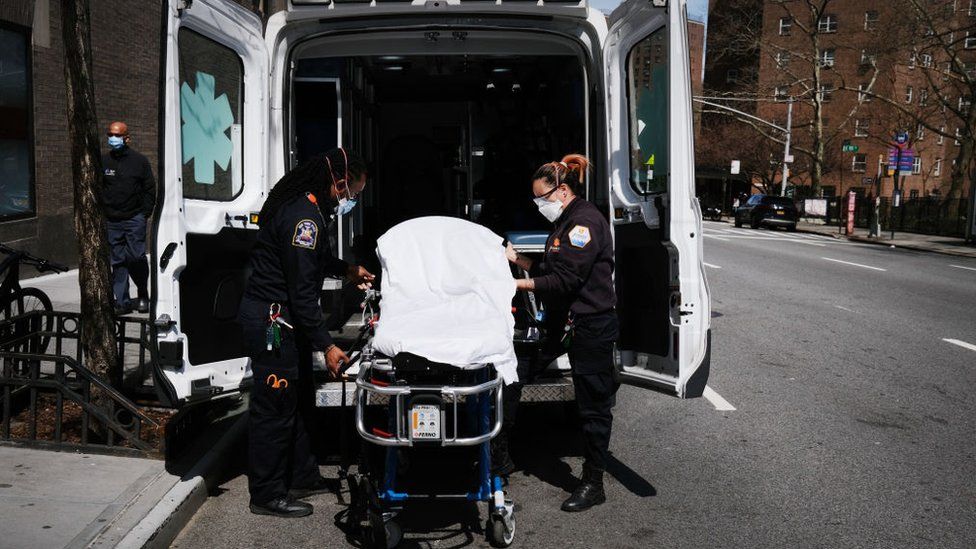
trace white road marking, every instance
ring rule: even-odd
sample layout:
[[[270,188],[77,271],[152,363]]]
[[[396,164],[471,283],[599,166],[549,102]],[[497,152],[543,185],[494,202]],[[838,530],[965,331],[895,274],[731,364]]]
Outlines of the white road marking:
[[[722,267],[705,262],[703,262],[704,265],[711,268],[716,269],[721,269]]]
[[[971,344],[960,340],[947,338],[943,338],[943,341],[953,344],[972,351],[976,351],[976,345]],[[705,391],[708,392],[708,387],[706,387]]]
[[[948,266],[960,269],[970,270],[972,271],[976,271],[976,268],[969,267],[951,264]]]
[[[718,236],[709,234],[704,234],[705,237],[713,238],[720,241],[729,242],[728,238]]]
[[[887,269],[876,267],[855,263],[840,260],[826,257],[822,257],[822,259],[833,262],[869,269],[879,271],[887,271]]]
[[[705,234],[704,236],[712,238],[721,239],[752,240],[779,241],[784,241],[793,242],[810,246],[825,247],[826,244],[804,240],[781,237],[759,236],[724,235],[721,237],[715,235]]]
[[[845,311],[855,313],[853,312],[856,312],[851,309],[838,305],[833,305],[837,308]]]
[[[714,407],[717,411],[734,411],[737,409],[716,392],[709,386],[706,386],[704,390],[703,395]]]

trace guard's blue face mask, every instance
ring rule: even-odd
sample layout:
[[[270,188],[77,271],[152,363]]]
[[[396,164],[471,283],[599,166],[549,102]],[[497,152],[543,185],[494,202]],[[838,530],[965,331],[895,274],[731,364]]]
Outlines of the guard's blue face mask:
[[[114,150],[121,149],[125,145],[125,141],[123,137],[113,135],[108,137],[108,145]]]

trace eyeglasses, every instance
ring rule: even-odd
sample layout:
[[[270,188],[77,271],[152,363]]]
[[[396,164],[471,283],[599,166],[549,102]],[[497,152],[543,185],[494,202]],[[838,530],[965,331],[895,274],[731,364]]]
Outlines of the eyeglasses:
[[[536,197],[534,198],[547,198],[551,195],[556,191],[558,190],[561,185],[556,185],[555,187],[544,194]]]
[[[125,134],[108,132],[107,135],[107,136],[112,137],[124,137],[127,135]]]

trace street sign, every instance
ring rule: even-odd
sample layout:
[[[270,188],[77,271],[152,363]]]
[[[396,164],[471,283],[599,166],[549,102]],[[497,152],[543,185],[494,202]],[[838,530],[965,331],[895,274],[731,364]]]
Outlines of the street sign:
[[[870,177],[862,177],[861,181],[862,185],[870,185],[874,183],[874,178]]]
[[[731,163],[730,172],[732,175],[736,175],[740,173],[740,167],[741,165],[739,160],[733,160]]]
[[[842,152],[856,152],[860,149],[858,146],[851,143],[850,140],[844,140],[842,143]]]
[[[793,163],[795,160],[794,155],[790,154],[785,156],[785,163]]]
[[[899,145],[903,145],[907,143],[910,135],[906,132],[900,132],[895,135],[895,142]]]
[[[901,190],[895,190],[893,193],[893,207],[900,207],[901,203],[901,194],[902,196]]]

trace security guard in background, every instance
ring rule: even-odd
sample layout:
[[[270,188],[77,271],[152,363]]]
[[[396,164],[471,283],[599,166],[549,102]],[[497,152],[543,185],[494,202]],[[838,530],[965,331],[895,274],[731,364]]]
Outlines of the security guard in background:
[[[107,236],[111,252],[112,280],[116,314],[125,314],[133,310],[144,313],[149,311],[148,287],[149,265],[146,256],[147,221],[152,214],[155,206],[155,182],[150,164],[146,157],[131,148],[129,131],[125,122],[115,121],[110,124],[107,133],[107,142],[111,150],[102,156],[103,178],[99,191],[103,213],[106,219]],[[131,301],[129,293],[129,281],[130,275],[137,288],[137,300]]]
[[[325,276],[343,277],[365,289],[375,277],[366,270],[333,257],[329,243],[329,226],[336,217],[346,214],[355,206],[357,194],[365,187],[366,165],[356,154],[342,149],[336,149],[312,158],[285,175],[272,189],[260,213],[257,240],[251,254],[251,274],[245,289],[238,318],[242,328],[246,354],[250,356],[254,385],[250,395],[248,469],[251,513],[295,518],[312,514],[312,506],[297,499],[330,490],[331,485],[321,476],[310,446],[309,435],[314,409],[314,389],[312,381],[312,353],[323,352],[328,369],[334,376],[348,356],[332,342],[324,321],[319,299]]]
[[[545,164],[536,171],[532,185],[536,204],[541,214],[554,224],[542,261],[536,262],[515,252],[510,243],[506,252],[508,259],[529,272],[531,279],[516,279],[517,290],[537,292],[546,306],[546,337],[537,356],[519,362],[519,383],[506,388],[504,417],[506,426],[493,451],[498,473],[509,473],[515,469],[508,454],[507,437],[514,422],[521,386],[563,353],[568,353],[584,439],[584,463],[581,483],[562,505],[564,512],[582,511],[606,501],[602,478],[607,467],[612,423],[612,411],[619,382],[613,360],[613,347],[618,335],[618,320],[614,309],[616,302],[613,280],[614,259],[610,226],[603,212],[579,196],[584,193],[584,179],[589,163],[582,155],[567,155],[562,161]]]

